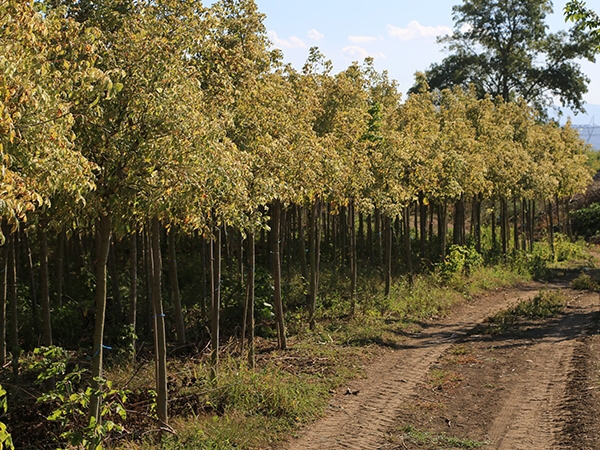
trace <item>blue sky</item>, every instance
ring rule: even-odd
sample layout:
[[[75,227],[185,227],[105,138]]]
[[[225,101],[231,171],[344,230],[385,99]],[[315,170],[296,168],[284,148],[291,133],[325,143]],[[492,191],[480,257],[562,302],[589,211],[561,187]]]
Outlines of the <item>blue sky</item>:
[[[442,45],[436,43],[436,36],[450,32],[453,26],[452,15],[452,6],[460,0],[372,0],[368,1],[344,0],[256,0],[260,11],[266,15],[265,23],[269,36],[275,47],[283,51],[285,62],[290,62],[295,68],[301,68],[308,54],[308,48],[318,46],[323,54],[334,63],[334,73],[343,70],[353,61],[362,61],[365,56],[373,56],[377,70],[388,70],[390,77],[399,82],[401,92],[406,92],[412,84],[415,72],[425,70],[431,63],[440,61],[445,56]],[[594,117],[595,123],[600,124],[600,64],[593,64],[586,61],[581,63],[583,70],[591,80],[585,99],[589,104],[589,115],[573,117],[574,123],[589,124]],[[562,13],[566,0],[554,1],[554,14],[548,17],[547,22],[551,31],[568,28],[569,24],[565,24]],[[587,2],[592,8],[597,0]]]

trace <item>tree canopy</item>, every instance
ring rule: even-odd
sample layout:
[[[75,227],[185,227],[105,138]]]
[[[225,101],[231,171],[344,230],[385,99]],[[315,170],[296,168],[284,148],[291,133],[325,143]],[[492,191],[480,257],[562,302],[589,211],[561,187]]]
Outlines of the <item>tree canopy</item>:
[[[521,97],[541,111],[552,105],[554,98],[558,98],[562,106],[583,112],[583,96],[587,91],[589,80],[581,70],[577,58],[594,59],[593,45],[579,26],[566,32],[549,33],[545,20],[547,15],[553,11],[550,0],[465,0],[460,4],[453,7],[454,32],[440,39],[450,53],[442,62],[431,65],[427,72],[427,80],[432,89],[441,89],[458,85],[465,87],[473,85],[481,98],[486,94],[500,97],[507,102]]]

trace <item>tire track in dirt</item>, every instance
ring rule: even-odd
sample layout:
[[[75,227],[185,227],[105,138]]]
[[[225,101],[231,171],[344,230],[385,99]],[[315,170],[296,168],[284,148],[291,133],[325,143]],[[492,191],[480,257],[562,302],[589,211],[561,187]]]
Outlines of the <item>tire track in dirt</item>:
[[[501,450],[513,450],[539,448],[553,448],[556,439],[561,430],[562,419],[559,413],[559,407],[565,393],[568,376],[577,338],[585,333],[585,309],[577,306],[583,300],[580,298],[575,300],[568,309],[566,315],[552,323],[546,330],[546,334],[540,342],[530,345],[527,350],[527,361],[531,364],[526,368],[516,368],[523,373],[510,384],[514,386],[492,424],[489,431],[489,438],[492,447]],[[583,299],[587,305],[597,294],[587,294],[589,298]]]
[[[366,379],[353,382],[349,389],[354,392],[358,391],[357,395],[336,395],[331,402],[327,416],[312,424],[287,446],[287,450],[368,449],[376,449],[385,446],[387,432],[394,424],[397,413],[401,406],[409,397],[416,385],[424,380],[432,364],[453,344],[468,331],[487,317],[520,299],[532,297],[545,286],[552,289],[564,287],[564,284],[543,285],[539,283],[533,283],[518,289],[514,289],[479,298],[461,305],[452,312],[449,317],[439,323],[426,326],[423,331],[416,336],[407,337],[401,348],[388,354],[368,369]]]

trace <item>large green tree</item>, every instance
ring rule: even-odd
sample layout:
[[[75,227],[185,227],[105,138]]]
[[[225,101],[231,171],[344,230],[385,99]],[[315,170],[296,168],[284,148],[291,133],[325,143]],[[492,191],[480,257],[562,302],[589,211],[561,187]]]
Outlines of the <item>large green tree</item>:
[[[548,14],[552,12],[551,0],[463,0],[462,4],[453,7],[454,33],[439,40],[446,45],[450,54],[440,63],[433,64],[427,72],[427,81],[431,87],[441,89],[455,85],[474,85],[480,96],[487,94],[501,97],[506,101],[521,97],[541,111],[552,104],[554,98],[558,98],[563,106],[576,110],[583,110],[583,95],[587,90],[589,80],[582,72],[576,60],[580,58],[594,59],[594,45],[585,37],[581,27],[576,26],[568,32],[549,33],[545,21]]]
[[[564,11],[566,19],[577,23],[580,28],[584,30],[588,30],[591,38],[595,43],[597,51],[600,51],[600,17],[597,12],[587,7],[585,2],[580,0],[570,0],[565,6]]]

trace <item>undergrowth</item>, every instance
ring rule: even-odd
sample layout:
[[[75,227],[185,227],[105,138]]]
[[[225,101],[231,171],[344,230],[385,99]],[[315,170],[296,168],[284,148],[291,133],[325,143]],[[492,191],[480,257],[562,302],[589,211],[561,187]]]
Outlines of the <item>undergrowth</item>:
[[[135,365],[128,359],[114,359],[104,374],[116,390],[128,392],[124,406],[128,416],[121,433],[105,440],[107,447],[133,449],[222,449],[265,448],[292,434],[300,424],[310,422],[324,413],[331,393],[342,388],[348,381],[361,375],[365,361],[389,348],[399,348],[404,334],[420,331],[422,321],[445,315],[451,306],[486,291],[527,281],[540,270],[549,267],[543,247],[534,255],[517,256],[502,264],[485,266],[482,258],[471,249],[453,248],[447,258],[429,273],[397,277],[388,296],[383,295],[383,283],[379,273],[361,274],[361,283],[353,302],[347,295],[348,280],[342,274],[324,273],[323,281],[327,288],[319,299],[316,330],[308,330],[302,301],[292,300],[286,317],[290,349],[283,351],[274,350],[273,336],[265,332],[257,341],[257,369],[249,369],[240,357],[235,338],[224,344],[218,376],[211,380],[207,349],[169,359],[169,412],[174,433],[160,432],[155,418],[154,364],[149,351],[140,351]],[[562,306],[562,297],[547,292],[494,317],[486,324],[489,332],[501,332],[513,326],[523,318],[547,317],[556,314]],[[447,436],[428,436],[444,448],[475,448],[476,443],[455,443]],[[86,356],[72,355],[67,367],[71,372]],[[291,284],[298,297],[303,299],[303,283],[298,279]],[[456,383],[444,374],[431,383]],[[268,325],[270,318],[266,313],[261,324]]]

